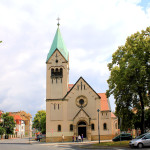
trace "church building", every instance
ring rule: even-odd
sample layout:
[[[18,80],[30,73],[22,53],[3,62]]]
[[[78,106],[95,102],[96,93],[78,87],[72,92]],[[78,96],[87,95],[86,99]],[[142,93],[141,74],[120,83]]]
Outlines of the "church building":
[[[111,139],[117,134],[118,130],[118,119],[111,111],[109,100],[104,93],[98,93],[89,85],[87,81],[85,81],[83,77],[79,77],[76,83],[72,84],[69,84],[69,53],[65,45],[59,29],[59,24],[51,47],[47,56],[46,65],[46,108],[46,142],[57,142],[62,141],[62,135],[64,135],[64,141],[72,141],[74,136],[83,135],[85,139],[90,140],[98,140],[100,135],[101,140],[107,139]]]

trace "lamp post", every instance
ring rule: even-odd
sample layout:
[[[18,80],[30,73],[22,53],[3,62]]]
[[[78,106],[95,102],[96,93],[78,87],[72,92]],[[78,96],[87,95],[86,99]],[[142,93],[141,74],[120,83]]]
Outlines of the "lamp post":
[[[100,143],[100,133],[99,120],[99,115],[100,109],[97,109],[98,115],[98,131],[99,141],[99,145]]]

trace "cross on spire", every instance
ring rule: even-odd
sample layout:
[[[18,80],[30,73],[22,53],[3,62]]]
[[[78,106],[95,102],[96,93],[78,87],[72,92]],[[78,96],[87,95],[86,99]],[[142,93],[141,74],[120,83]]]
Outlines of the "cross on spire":
[[[59,25],[60,18],[59,17],[55,20],[58,20],[58,24],[57,22],[58,28],[60,24]]]

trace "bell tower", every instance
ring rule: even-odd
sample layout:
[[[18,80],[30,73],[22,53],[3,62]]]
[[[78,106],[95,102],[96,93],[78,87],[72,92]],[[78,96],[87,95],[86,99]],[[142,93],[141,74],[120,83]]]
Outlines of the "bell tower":
[[[58,99],[62,99],[66,94],[68,90],[69,76],[69,54],[62,38],[59,27],[59,22],[57,23],[58,27],[52,44],[48,54],[47,56],[46,65],[46,99],[49,100]]]

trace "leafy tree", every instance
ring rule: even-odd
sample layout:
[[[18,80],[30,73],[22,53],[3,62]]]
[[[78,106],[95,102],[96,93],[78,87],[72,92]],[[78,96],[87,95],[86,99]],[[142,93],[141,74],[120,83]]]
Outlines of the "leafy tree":
[[[14,132],[15,122],[13,117],[8,115],[10,114],[9,113],[6,113],[2,114],[2,116],[3,122],[1,124],[3,127],[7,135],[8,134],[13,134]]]
[[[44,135],[46,132],[46,115],[45,115],[41,117],[41,131]]]
[[[130,117],[130,113],[128,112],[131,112],[133,108],[138,108],[136,107],[141,106],[137,109],[140,109],[141,113],[141,128],[141,132],[144,133],[144,112],[145,106],[149,105],[150,103],[150,49],[150,27],[148,27],[145,31],[143,30],[132,35],[126,39],[126,42],[124,46],[122,46],[118,47],[117,51],[112,55],[112,62],[108,64],[108,67],[111,72],[111,74],[108,80],[107,80],[109,87],[108,91],[107,89],[107,94],[108,98],[112,93],[114,96],[116,105],[117,113],[119,113],[123,115],[127,114],[126,118]]]
[[[33,128],[35,128],[39,130],[40,131],[42,131],[42,133],[45,133],[46,129],[46,111],[45,110],[42,110],[38,111],[35,115],[33,122]]]
[[[148,109],[146,109],[145,112],[145,127],[149,129],[150,131],[150,108]]]
[[[5,129],[4,128],[0,126],[0,135],[3,135],[5,133]]]

